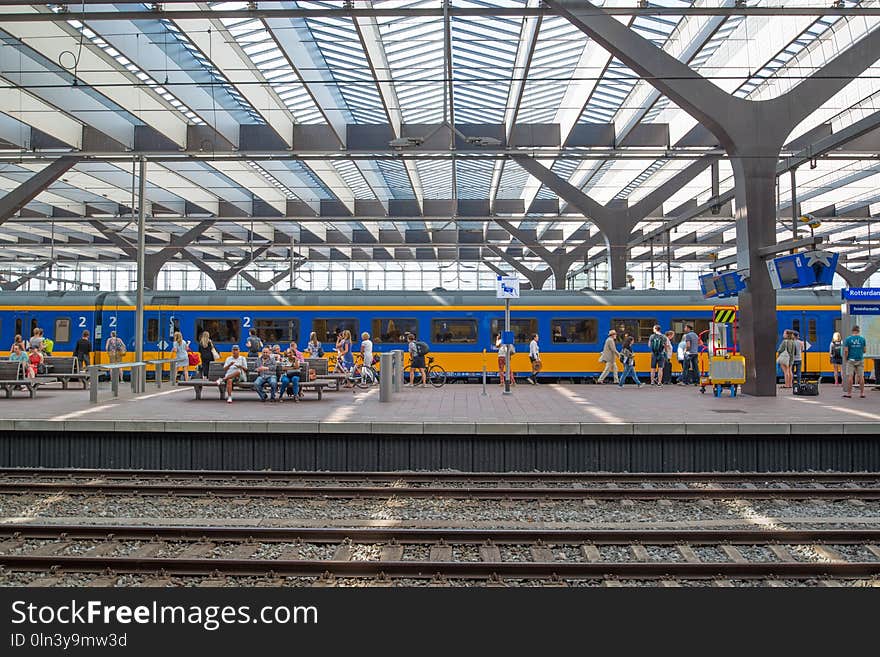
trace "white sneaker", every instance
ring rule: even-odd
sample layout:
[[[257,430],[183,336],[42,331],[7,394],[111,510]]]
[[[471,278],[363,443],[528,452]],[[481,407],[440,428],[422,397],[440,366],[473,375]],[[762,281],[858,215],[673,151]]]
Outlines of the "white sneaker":
[[[216,382],[218,386],[223,384],[223,380],[222,378],[218,378]]]
[[[226,402],[231,404],[233,400],[232,401],[232,396],[228,396],[226,400]]]

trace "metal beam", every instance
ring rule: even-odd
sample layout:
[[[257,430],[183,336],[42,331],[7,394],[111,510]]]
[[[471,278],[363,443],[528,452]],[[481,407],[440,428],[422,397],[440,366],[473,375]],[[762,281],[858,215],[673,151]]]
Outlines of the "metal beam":
[[[53,162],[1,198],[0,199],[0,225],[30,202],[57,180],[66,172],[78,163],[81,158],[74,156],[65,156]]]

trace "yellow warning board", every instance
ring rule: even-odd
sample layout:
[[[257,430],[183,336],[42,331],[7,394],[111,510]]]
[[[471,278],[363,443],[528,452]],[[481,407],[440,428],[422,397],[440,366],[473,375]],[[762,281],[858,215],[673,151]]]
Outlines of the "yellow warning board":
[[[720,307],[713,309],[713,321],[716,323],[731,324],[735,322],[737,310],[736,307]]]

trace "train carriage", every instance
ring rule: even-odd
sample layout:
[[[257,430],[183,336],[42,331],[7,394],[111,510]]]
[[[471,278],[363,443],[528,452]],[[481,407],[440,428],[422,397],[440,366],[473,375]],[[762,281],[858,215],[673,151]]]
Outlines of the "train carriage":
[[[404,335],[411,331],[427,342],[438,361],[451,373],[475,376],[485,367],[494,371],[493,339],[503,326],[503,307],[491,292],[440,291],[427,292],[265,292],[243,291],[190,292],[148,292],[145,296],[144,346],[146,359],[168,357],[172,334],[179,329],[187,339],[195,340],[204,329],[209,331],[220,353],[229,353],[233,344],[243,344],[251,328],[267,343],[296,343],[303,348],[313,330],[331,354],[337,333],[348,328],[358,343],[361,331],[370,332],[377,351],[404,348]],[[600,372],[598,354],[611,327],[636,337],[637,370],[644,373],[650,365],[647,340],[655,323],[680,335],[686,323],[693,323],[698,333],[707,329],[714,303],[696,293],[652,291],[527,291],[512,305],[511,322],[518,350],[512,361],[514,371],[529,372],[527,344],[533,332],[540,334],[544,376],[581,377]],[[128,344],[128,361],[134,357],[135,293],[53,293],[1,292],[0,297],[0,337],[3,349],[10,345],[16,332],[29,337],[34,326],[41,326],[55,342],[55,354],[70,354],[83,329],[91,331],[96,362],[108,362],[101,350],[112,329]],[[830,373],[827,346],[840,321],[840,301],[837,291],[823,290],[779,294],[777,309],[780,329],[795,328],[814,345],[810,369]]]

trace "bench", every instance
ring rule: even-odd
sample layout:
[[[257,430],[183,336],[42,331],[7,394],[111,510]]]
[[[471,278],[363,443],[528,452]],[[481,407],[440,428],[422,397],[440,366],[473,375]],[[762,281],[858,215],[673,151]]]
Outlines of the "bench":
[[[50,372],[52,377],[61,381],[62,389],[67,390],[70,380],[77,380],[82,383],[83,389],[87,389],[89,376],[87,372],[79,372],[78,358],[68,357],[45,357],[44,362],[47,366],[51,367]]]
[[[226,386],[216,384],[217,379],[222,378],[225,373],[223,363],[215,361],[209,364],[208,379],[194,379],[178,382],[178,386],[184,386],[193,387],[197,401],[202,398],[202,388],[207,387],[218,388],[221,401],[226,399]],[[300,381],[300,390],[316,391],[318,400],[322,399],[324,390],[329,384],[319,381],[308,381],[305,374]],[[259,375],[255,372],[248,371],[248,382],[236,380],[234,384],[234,389],[245,390],[254,390],[255,386],[254,382]],[[279,382],[284,369],[279,366],[277,373]]]
[[[17,361],[0,361],[0,386],[4,389],[6,398],[12,398],[12,394],[14,389],[21,387],[27,388],[30,398],[34,398],[37,387],[50,383],[55,382],[56,379],[49,377],[40,377],[32,379],[24,377],[24,369],[21,362]]]
[[[335,385],[335,391],[340,391],[342,383],[348,378],[348,375],[341,373],[329,373],[329,361],[325,358],[310,358],[305,359],[308,368],[316,370],[316,380],[321,380],[327,382],[328,386],[332,384]]]

